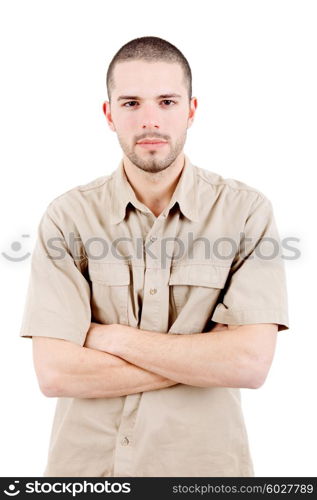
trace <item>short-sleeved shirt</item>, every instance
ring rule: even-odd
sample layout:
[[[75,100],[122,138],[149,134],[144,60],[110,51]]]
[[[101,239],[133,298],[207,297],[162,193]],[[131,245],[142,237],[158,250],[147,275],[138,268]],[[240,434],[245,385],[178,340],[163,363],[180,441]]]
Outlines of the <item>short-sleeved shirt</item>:
[[[63,339],[83,347],[91,321],[107,324],[119,323],[141,329],[171,334],[192,334],[209,332],[216,322],[236,325],[262,323],[277,323],[279,331],[289,329],[286,281],[280,241],[271,202],[262,192],[242,182],[193,165],[185,153],[184,164],[171,200],[159,216],[155,216],[149,208],[138,199],[126,175],[123,158],[112,173],[71,189],[49,203],[39,223],[37,240],[32,256],[29,285],[20,335],[24,337],[41,336]],[[254,470],[241,402],[240,387],[199,387],[179,383],[170,387],[117,397],[91,398],[61,397],[57,399],[44,476],[153,476],[254,476]]]

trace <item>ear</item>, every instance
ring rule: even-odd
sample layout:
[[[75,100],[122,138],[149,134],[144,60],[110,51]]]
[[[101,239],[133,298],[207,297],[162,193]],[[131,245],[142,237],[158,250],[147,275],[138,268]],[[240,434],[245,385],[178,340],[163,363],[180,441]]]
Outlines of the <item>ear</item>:
[[[109,101],[105,101],[103,104],[102,109],[103,107],[103,113],[105,114],[107,122],[109,127],[112,131],[116,131],[112,118],[111,113],[110,103]]]
[[[194,120],[195,113],[198,105],[198,102],[196,97],[192,97],[190,103],[190,108],[188,118],[188,124],[187,128],[190,128]]]

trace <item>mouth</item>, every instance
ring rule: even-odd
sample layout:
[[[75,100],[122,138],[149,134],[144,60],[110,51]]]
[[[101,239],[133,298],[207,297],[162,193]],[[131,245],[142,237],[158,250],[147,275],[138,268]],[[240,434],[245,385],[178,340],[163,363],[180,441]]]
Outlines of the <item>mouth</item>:
[[[143,141],[137,142],[137,145],[143,148],[148,149],[154,149],[162,147],[168,143],[166,141],[152,140],[145,140]]]

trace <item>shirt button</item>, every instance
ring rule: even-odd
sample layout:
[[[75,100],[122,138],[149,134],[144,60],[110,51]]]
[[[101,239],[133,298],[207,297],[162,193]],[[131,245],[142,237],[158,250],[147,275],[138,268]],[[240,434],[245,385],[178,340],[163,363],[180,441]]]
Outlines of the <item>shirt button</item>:
[[[156,288],[152,288],[151,290],[150,288],[150,294],[153,295],[157,293],[157,289]]]
[[[126,437],[124,437],[121,441],[121,445],[123,446],[127,446],[129,443],[129,439]]]
[[[153,242],[157,240],[157,238],[152,236],[151,238],[150,236],[150,241]]]

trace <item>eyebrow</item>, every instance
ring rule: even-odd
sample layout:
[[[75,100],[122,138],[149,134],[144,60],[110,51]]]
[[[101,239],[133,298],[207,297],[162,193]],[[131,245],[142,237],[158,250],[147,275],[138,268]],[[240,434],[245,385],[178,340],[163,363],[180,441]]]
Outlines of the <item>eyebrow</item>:
[[[117,101],[124,100],[141,100],[142,98],[138,96],[136,96],[122,95],[117,98]],[[173,97],[174,98],[181,98],[181,95],[173,93],[169,93],[171,94],[162,94],[156,97],[159,99],[165,98],[165,99]]]

